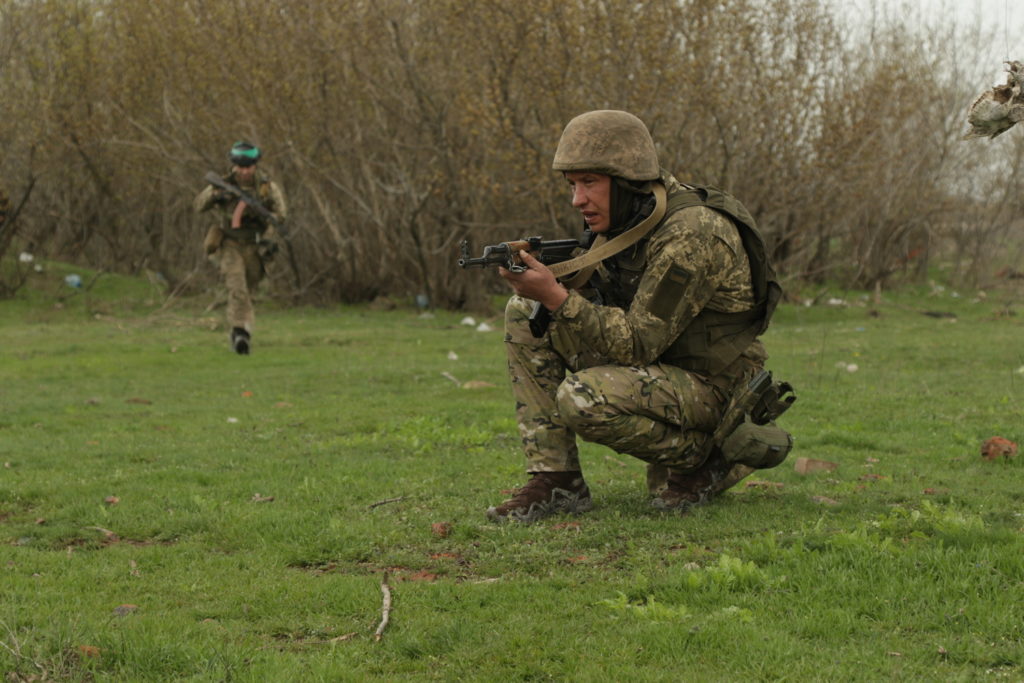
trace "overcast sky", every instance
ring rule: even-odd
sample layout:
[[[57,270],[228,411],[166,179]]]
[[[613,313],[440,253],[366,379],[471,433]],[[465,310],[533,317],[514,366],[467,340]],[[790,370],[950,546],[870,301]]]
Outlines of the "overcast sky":
[[[856,21],[870,22],[872,7],[880,13],[896,13],[909,19],[920,17],[929,23],[936,22],[952,24],[965,28],[977,26],[991,31],[992,41],[986,45],[984,60],[991,62],[992,84],[1005,82],[1005,73],[1003,63],[1006,59],[1024,61],[1024,0],[851,0],[839,3],[853,13]]]

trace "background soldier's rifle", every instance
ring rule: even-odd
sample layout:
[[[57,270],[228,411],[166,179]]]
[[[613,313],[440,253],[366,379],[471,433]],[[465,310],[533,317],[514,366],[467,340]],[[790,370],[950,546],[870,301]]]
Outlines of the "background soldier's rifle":
[[[213,171],[206,173],[205,180],[212,185],[238,198],[276,229],[284,242],[290,266],[294,276],[294,284],[297,292],[301,286],[297,264],[285,222],[280,219],[268,209],[264,205],[258,198],[254,197],[237,186],[225,180]]]

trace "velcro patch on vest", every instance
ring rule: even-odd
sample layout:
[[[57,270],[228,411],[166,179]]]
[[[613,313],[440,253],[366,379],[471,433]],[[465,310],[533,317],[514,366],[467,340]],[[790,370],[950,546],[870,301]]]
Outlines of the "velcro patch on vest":
[[[664,275],[658,284],[652,297],[650,305],[650,312],[655,316],[666,321],[671,318],[683,296],[692,276],[690,272],[677,265],[673,265]]]

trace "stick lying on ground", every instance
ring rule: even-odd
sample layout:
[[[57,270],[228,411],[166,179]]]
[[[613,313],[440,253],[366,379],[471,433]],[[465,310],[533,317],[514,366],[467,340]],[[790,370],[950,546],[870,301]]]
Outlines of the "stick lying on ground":
[[[383,505],[404,500],[404,496],[397,497],[386,499],[372,503],[367,507],[372,508]]]

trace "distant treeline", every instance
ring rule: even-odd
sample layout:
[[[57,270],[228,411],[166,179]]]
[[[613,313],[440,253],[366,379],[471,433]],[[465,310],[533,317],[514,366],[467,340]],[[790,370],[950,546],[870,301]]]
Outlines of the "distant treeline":
[[[1023,212],[1024,131],[1013,130],[995,141],[961,141],[969,102],[991,84],[992,64],[978,64],[982,37],[923,24],[919,17],[895,15],[852,30],[821,0],[288,0],[0,0],[0,180],[16,205],[26,187],[34,188],[8,242],[0,241],[8,261],[21,250],[122,272],[158,271],[172,287],[208,287],[216,273],[205,265],[200,244],[208,221],[191,210],[206,170],[227,170],[226,151],[238,138],[255,142],[266,152],[263,166],[288,194],[297,274],[282,259],[274,291],[295,301],[353,301],[426,294],[439,307],[473,306],[492,279],[455,269],[458,242],[467,237],[475,246],[536,234],[552,238],[576,234],[579,224],[550,162],[561,128],[573,115],[596,108],[629,109],[649,123],[664,165],[682,180],[726,187],[744,201],[761,225],[785,278],[868,287],[926,269],[949,244],[961,278],[979,278],[1004,265],[1011,222]]]

